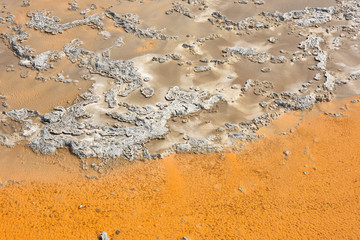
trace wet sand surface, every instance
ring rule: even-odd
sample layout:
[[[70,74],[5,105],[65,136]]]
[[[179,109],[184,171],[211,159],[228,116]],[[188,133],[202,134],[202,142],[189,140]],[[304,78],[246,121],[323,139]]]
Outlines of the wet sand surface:
[[[360,231],[359,173],[360,105],[360,6],[355,1],[318,0],[314,1],[258,0],[191,0],[187,1],[135,0],[71,1],[31,0],[28,7],[25,1],[1,0],[0,8],[0,239],[108,239],[99,235],[104,231],[113,239],[357,239]]]
[[[21,166],[16,166],[17,171],[13,171],[8,175],[1,172],[2,176],[13,177],[15,181],[27,179],[18,183],[7,182],[0,189],[0,214],[1,238],[21,239],[26,235],[28,239],[96,239],[102,231],[106,231],[112,239],[180,239],[185,236],[191,239],[349,239],[357,239],[359,230],[359,161],[360,157],[359,146],[360,131],[359,127],[360,105],[347,99],[330,103],[316,105],[312,112],[295,112],[283,116],[261,132],[267,137],[247,146],[245,152],[201,155],[179,154],[161,160],[114,165],[113,169],[99,179],[87,179],[83,177],[76,177],[77,167],[72,164],[72,156],[63,152],[54,156],[43,158],[17,148],[19,156],[13,155],[13,164],[21,160],[28,169],[28,173],[24,173]],[[336,110],[349,103],[348,117],[336,118],[324,115],[324,111]],[[293,127],[301,123],[294,133],[287,135],[280,135]],[[52,176],[39,177],[39,168],[45,176],[48,169]],[[4,152],[8,149],[2,149],[0,158],[3,167]],[[282,151],[289,151],[290,155],[286,159]],[[35,159],[39,165],[35,167],[30,164]]]

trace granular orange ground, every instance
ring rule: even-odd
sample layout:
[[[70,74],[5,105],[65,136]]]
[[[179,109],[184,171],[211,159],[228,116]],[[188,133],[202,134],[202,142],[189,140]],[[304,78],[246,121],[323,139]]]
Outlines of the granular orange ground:
[[[339,104],[329,103],[319,105],[310,113],[297,113],[285,115],[261,132],[267,137],[249,145],[240,153],[211,154],[207,155],[178,154],[162,160],[139,162],[117,166],[105,177],[90,180],[84,177],[62,177],[58,182],[42,180],[29,180],[19,183],[8,183],[0,188],[0,239],[96,239],[103,230],[113,239],[180,239],[185,236],[191,239],[359,239],[360,224],[360,103],[349,104],[348,117],[335,118],[322,114],[322,109],[338,109]],[[286,135],[279,134],[294,127],[298,122],[302,122],[294,132]],[[290,151],[289,156],[285,157],[283,151]]]

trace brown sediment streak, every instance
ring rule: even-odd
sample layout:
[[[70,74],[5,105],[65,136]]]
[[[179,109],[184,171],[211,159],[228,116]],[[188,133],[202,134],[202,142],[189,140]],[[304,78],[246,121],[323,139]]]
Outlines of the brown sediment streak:
[[[347,99],[315,106],[312,112],[286,114],[261,131],[267,137],[249,145],[240,153],[229,152],[222,155],[218,153],[203,155],[179,154],[155,161],[139,162],[117,166],[106,176],[91,180],[81,177],[60,176],[57,183],[45,179],[38,180],[30,179],[19,183],[7,182],[0,189],[0,238],[25,239],[95,239],[104,230],[113,239],[179,239],[186,236],[192,239],[345,239],[354,239],[358,238],[360,215],[359,209],[360,133],[360,103],[350,103]],[[347,117],[334,118],[323,114],[323,111],[331,111],[338,108],[348,102]],[[29,151],[23,157],[25,163],[36,157]],[[288,130],[300,123],[293,133],[282,135],[280,133]],[[285,150],[290,152],[286,159],[283,153]],[[115,234],[116,230],[121,230],[119,235]]]

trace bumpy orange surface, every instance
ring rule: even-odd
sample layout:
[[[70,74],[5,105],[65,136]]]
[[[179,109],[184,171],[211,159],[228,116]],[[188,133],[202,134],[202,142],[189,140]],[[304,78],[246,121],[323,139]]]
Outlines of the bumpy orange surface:
[[[0,188],[0,239],[96,239],[103,230],[113,239],[180,239],[185,236],[191,239],[359,239],[360,228],[360,103],[349,103],[348,117],[333,118],[322,114],[321,109],[338,110],[341,105],[322,104],[309,113],[296,113],[284,116],[261,132],[267,137],[249,145],[241,153],[233,153],[201,155],[180,154],[160,160],[114,166],[110,173],[99,179],[88,179],[84,177],[68,177],[59,178],[58,182],[42,180],[8,183]],[[287,135],[280,135],[287,130],[301,123],[295,131]],[[290,150],[290,155],[286,158],[282,153]]]

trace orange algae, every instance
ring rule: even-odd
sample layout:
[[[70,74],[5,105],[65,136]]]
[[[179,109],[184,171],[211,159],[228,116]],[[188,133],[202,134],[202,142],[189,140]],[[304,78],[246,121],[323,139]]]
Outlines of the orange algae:
[[[305,114],[299,113],[284,115],[272,125],[262,130],[266,138],[250,144],[240,153],[211,154],[203,155],[179,154],[160,160],[114,166],[110,173],[98,179],[89,179],[77,176],[71,178],[66,174],[56,182],[43,179],[33,180],[29,179],[20,183],[7,183],[0,187],[0,239],[96,239],[103,230],[113,239],[180,239],[185,236],[193,239],[357,239],[360,231],[360,147],[360,103],[351,104],[346,112],[350,117],[335,118],[321,114],[323,109],[335,109],[334,103],[319,105],[312,112]],[[292,134],[285,135],[279,134],[299,122],[301,123]],[[291,152],[287,158],[282,154],[285,150]],[[116,230],[120,230],[120,234],[115,234]],[[29,158],[37,156],[29,154]]]

